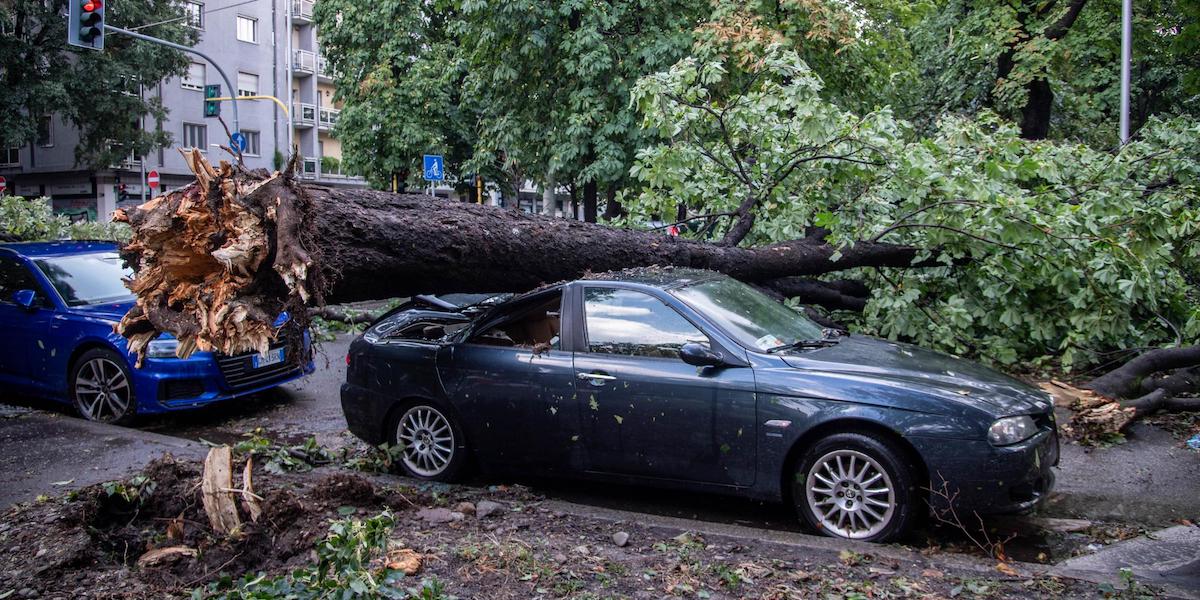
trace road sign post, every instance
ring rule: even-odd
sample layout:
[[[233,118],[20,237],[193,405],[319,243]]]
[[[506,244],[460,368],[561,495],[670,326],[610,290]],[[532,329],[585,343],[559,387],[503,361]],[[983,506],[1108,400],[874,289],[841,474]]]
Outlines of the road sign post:
[[[424,155],[423,173],[424,179],[430,182],[430,195],[433,196],[434,182],[442,182],[445,177],[444,160],[442,155]]]
[[[159,174],[157,170],[152,170],[147,174],[146,181],[147,186],[152,190],[156,190],[159,186],[160,179]]]

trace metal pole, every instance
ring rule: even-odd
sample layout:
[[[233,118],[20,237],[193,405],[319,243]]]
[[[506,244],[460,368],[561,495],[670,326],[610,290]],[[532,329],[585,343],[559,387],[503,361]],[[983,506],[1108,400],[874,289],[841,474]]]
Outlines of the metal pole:
[[[128,35],[137,39],[169,47],[181,51],[194,54],[204,59],[214,66],[231,92],[233,99],[231,103],[233,110],[234,132],[240,132],[240,125],[238,116],[237,91],[225,72],[214,60],[207,55],[195,49],[158,38],[104,24],[104,29],[112,33]]]
[[[296,101],[292,92],[294,80],[293,69],[293,52],[292,43],[293,23],[292,18],[293,0],[284,0],[286,10],[285,15],[286,40],[285,49],[285,72],[286,86],[289,111]],[[295,146],[293,124],[289,115],[288,139],[288,148],[286,154],[287,159],[290,160]]]
[[[1122,9],[1121,77],[1120,88],[1120,143],[1123,145],[1129,142],[1130,136],[1130,121],[1129,117],[1130,105],[1130,81],[1132,34],[1132,0],[1123,0]]]

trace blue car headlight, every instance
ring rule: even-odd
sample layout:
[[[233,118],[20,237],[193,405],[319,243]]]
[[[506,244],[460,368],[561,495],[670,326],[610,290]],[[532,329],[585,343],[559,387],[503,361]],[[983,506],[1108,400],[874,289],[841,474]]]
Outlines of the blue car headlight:
[[[990,427],[988,433],[989,442],[994,445],[1001,446],[1014,444],[1029,438],[1037,432],[1037,426],[1031,417],[1027,415],[1002,418],[994,422]]]
[[[152,358],[175,358],[178,347],[178,341],[175,339],[160,339],[149,342],[147,349],[146,356]]]

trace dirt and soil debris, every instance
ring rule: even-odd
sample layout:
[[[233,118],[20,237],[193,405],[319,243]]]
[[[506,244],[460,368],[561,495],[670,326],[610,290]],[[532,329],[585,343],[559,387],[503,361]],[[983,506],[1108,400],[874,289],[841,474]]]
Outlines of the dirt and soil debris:
[[[927,561],[902,562],[866,553],[809,551],[772,544],[573,516],[546,508],[544,500],[523,486],[454,487],[437,484],[409,485],[410,481],[388,476],[366,476],[329,467],[278,474],[255,470],[254,481],[263,512],[259,520],[244,522],[233,536],[214,535],[201,501],[201,466],[166,456],[151,463],[140,476],[9,509],[0,526],[0,597],[83,598],[132,598],[222,595],[241,577],[285,579],[309,567],[333,545],[331,523],[372,521],[387,514],[387,543],[359,567],[401,577],[399,598],[411,593],[433,598],[797,598],[831,594],[837,597],[1096,597],[1095,585],[1035,575],[959,571]],[[445,512],[448,520],[427,518]]]

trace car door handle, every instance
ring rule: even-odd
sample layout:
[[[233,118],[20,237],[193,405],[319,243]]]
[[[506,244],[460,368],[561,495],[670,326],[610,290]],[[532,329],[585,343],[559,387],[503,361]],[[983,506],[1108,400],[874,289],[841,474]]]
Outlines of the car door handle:
[[[579,380],[608,381],[616,380],[617,377],[601,373],[585,373],[581,372],[576,375]]]

